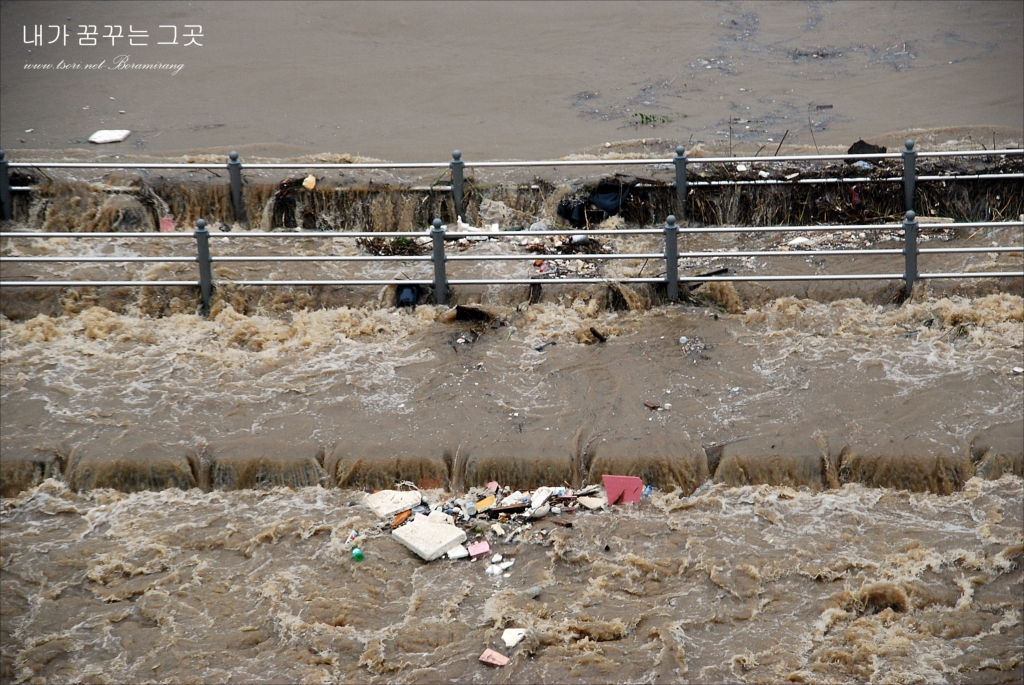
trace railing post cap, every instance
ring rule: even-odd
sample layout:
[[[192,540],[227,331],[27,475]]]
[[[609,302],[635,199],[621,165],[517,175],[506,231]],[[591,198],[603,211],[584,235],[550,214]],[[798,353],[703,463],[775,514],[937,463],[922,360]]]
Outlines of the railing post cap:
[[[679,157],[685,157],[685,147],[682,145],[678,145],[676,148],[676,155]]]
[[[456,149],[452,153],[453,160],[457,162],[461,160],[461,158],[462,154],[460,150]]]
[[[196,222],[196,231],[206,231],[207,222],[203,219],[198,219]]]
[[[914,140],[908,138],[905,142],[905,151],[912,151],[914,148],[914,144],[915,146]]]
[[[239,155],[237,151],[231,151],[229,154],[230,161],[233,162],[237,162],[239,157]]]
[[[906,212],[905,216],[906,222],[911,223],[915,222],[916,218],[915,212],[911,210]]]
[[[668,228],[672,228],[676,227],[676,217],[673,215],[669,215],[666,220],[667,226]]]
[[[433,229],[431,230],[437,231],[441,231],[442,229],[442,223],[440,219],[439,218],[435,218],[432,223]]]

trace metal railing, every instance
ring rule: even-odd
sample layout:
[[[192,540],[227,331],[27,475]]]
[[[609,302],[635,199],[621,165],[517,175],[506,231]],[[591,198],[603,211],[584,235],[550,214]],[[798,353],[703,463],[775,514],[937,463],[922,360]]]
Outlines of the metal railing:
[[[457,149],[450,163],[363,163],[349,164],[283,163],[247,165],[257,169],[382,169],[451,168],[451,190],[457,216],[462,216],[464,167],[496,167],[643,165],[673,164],[677,192],[684,215],[682,228],[671,215],[661,229],[591,230],[582,229],[529,231],[530,236],[664,235],[664,250],[660,253],[638,253],[542,255],[545,260],[582,260],[650,259],[665,260],[664,277],[460,279],[447,279],[446,262],[537,259],[535,254],[448,255],[444,244],[449,239],[510,237],[508,232],[447,232],[438,218],[426,232],[349,232],[307,231],[233,233],[231,238],[430,238],[432,255],[386,256],[356,255],[212,256],[205,220],[197,220],[194,233],[90,233],[0,232],[0,238],[195,238],[197,256],[155,257],[96,256],[88,257],[0,257],[0,263],[53,262],[99,263],[164,262],[198,262],[199,281],[0,281],[3,287],[122,286],[199,286],[203,310],[208,312],[214,287],[212,262],[432,262],[432,279],[276,280],[227,280],[222,283],[238,286],[311,286],[408,285],[433,286],[435,303],[446,304],[451,285],[521,284],[644,283],[664,284],[669,300],[679,299],[679,283],[727,281],[894,280],[903,280],[908,296],[915,282],[926,279],[1024,277],[1024,271],[919,273],[917,263],[918,254],[1024,253],[1024,246],[1005,246],[919,249],[918,242],[920,226],[912,209],[916,180],[995,178],[1023,178],[1023,173],[921,177],[916,174],[917,157],[1023,155],[1024,150],[983,150],[918,153],[909,139],[901,153],[711,158],[688,158],[681,145],[671,159],[612,159],[466,163]],[[746,227],[685,227],[685,200],[689,185],[832,182],[903,181],[907,214],[902,224]],[[903,230],[904,247],[883,249],[777,250],[678,252],[678,234],[893,230]],[[903,273],[819,274],[791,275],[679,276],[678,259],[799,256],[904,255]],[[688,164],[705,164],[898,158],[903,160],[903,177],[887,178],[783,179],[687,182]],[[218,164],[9,163],[0,150],[0,199],[4,200],[4,218],[10,217],[11,205],[8,167],[212,169],[224,167]],[[227,163],[235,221],[244,222],[245,212],[242,199],[241,162],[233,151]],[[926,224],[922,227],[951,229],[1013,227],[1024,228],[1024,221]]]

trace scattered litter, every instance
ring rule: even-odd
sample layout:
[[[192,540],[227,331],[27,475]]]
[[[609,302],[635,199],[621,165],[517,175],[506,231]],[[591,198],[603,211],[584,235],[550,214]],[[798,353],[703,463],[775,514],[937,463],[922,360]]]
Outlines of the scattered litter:
[[[852,166],[858,169],[865,171],[871,171],[874,167],[868,161],[860,160],[853,163]]]
[[[735,387],[731,388],[730,392],[736,394],[734,393],[739,393],[741,389],[738,385],[737,387]]]
[[[535,586],[524,591],[524,595],[531,599],[535,599],[539,597],[542,591],[541,587]]]
[[[798,178],[800,174],[799,172],[796,172],[783,177],[787,180],[792,180]]]
[[[413,491],[382,490],[365,496],[365,504],[381,518],[390,518],[400,512],[411,509],[421,503],[421,496],[419,492]]]
[[[494,506],[496,500],[494,495],[490,495],[484,499],[479,501],[475,503],[475,509],[477,513],[482,512]]]
[[[531,518],[535,519],[539,519],[544,517],[548,515],[551,511],[551,506],[546,504],[536,509],[531,513]]]
[[[484,663],[492,666],[501,667],[507,665],[511,660],[507,657],[494,650],[488,648],[480,655],[479,660]]]
[[[534,348],[536,351],[540,352],[550,346],[556,345],[556,341],[549,341],[538,346]]]
[[[758,176],[763,179],[767,179],[770,178],[770,174],[768,171],[762,170],[758,172]]]
[[[1024,374],[1024,367],[1013,367],[1012,371],[1016,374]]]
[[[638,477],[632,476],[618,476],[605,474],[602,478],[607,496],[607,500],[610,505],[623,503],[640,502],[644,482]]]
[[[680,345],[685,345],[688,341],[688,337],[686,336],[681,336],[679,340]]]
[[[96,144],[114,143],[124,141],[130,134],[131,130],[100,130],[91,135],[88,142]]]
[[[469,545],[467,549],[471,557],[475,559],[484,556],[490,552],[490,544],[485,540]]]
[[[451,559],[457,559],[466,558],[470,556],[468,551],[466,547],[460,544],[447,552],[447,556]]]
[[[549,230],[548,224],[542,221],[539,221],[532,224],[529,228],[530,231],[545,231]]]
[[[500,523],[496,523],[491,526],[491,530],[498,536],[505,536],[505,531],[503,527],[502,527]]]
[[[747,171],[747,166],[743,164],[737,164],[735,169],[739,172],[743,172]]]
[[[487,489],[492,492],[497,492],[500,487],[499,483],[495,481],[491,481],[486,484]]]
[[[495,554],[491,559],[491,564],[496,564],[500,563],[503,559],[502,555],[500,554]]]
[[[443,511],[435,508],[427,517],[427,520],[433,523],[454,525],[454,518]]]
[[[175,232],[175,225],[174,218],[170,216],[164,216],[166,217],[161,217],[160,221],[159,232]]]
[[[344,548],[347,549],[353,545],[358,535],[357,530],[352,530],[347,537],[346,541],[344,544]]]
[[[607,503],[604,498],[582,496],[584,497],[578,497],[576,501],[581,505],[590,510],[602,509]]]
[[[317,180],[314,175],[309,175],[302,181],[302,186],[308,190],[313,190],[316,186]]]
[[[510,628],[503,630],[502,639],[507,648],[513,648],[524,639],[526,633],[525,629]]]
[[[32,128],[25,130],[25,133],[30,133],[34,131],[34,129]]]
[[[363,552],[358,548],[352,548],[352,557],[354,561],[359,562],[363,561],[365,557]]]
[[[653,484],[649,484],[644,487],[642,494],[642,499],[646,499],[652,494],[653,490]]]
[[[590,327],[590,331],[598,341],[598,342],[603,343],[607,342],[607,337],[602,334],[594,327]]]
[[[467,540],[466,532],[454,525],[414,521],[392,531],[392,536],[401,543],[426,561],[430,561],[439,557]]]
[[[430,521],[429,516],[423,514],[419,512],[415,512],[413,519],[415,521]]]
[[[397,528],[404,523],[410,517],[412,513],[411,509],[399,513],[394,517],[390,525],[393,530]],[[425,519],[427,517],[422,517]]]
[[[801,236],[790,240],[787,244],[790,246],[799,246],[808,244],[812,241],[809,238]]]
[[[661,406],[657,404],[648,401],[644,401],[644,406],[653,411],[661,408]]]
[[[553,488],[545,487],[540,487],[535,490],[534,493],[530,498],[530,505],[536,509],[540,507],[547,502],[554,492]]]

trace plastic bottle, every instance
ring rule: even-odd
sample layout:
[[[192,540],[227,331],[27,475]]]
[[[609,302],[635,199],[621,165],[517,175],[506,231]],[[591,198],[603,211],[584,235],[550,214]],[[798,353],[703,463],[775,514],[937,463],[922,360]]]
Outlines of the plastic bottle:
[[[353,544],[358,534],[356,530],[351,530],[344,544],[344,548],[346,549],[350,548]]]
[[[364,561],[364,553],[357,547],[352,549],[352,557],[354,561],[359,562]]]

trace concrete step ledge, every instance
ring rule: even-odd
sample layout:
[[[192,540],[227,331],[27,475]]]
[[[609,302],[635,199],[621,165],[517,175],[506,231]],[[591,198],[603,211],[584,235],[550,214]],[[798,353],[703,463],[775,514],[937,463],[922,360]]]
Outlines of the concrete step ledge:
[[[320,485],[327,485],[327,475],[317,459],[317,447],[313,445],[297,445],[289,443],[279,443],[259,437],[250,436],[233,440],[211,444],[206,454],[209,461],[209,488],[219,490],[262,489],[283,486],[296,488]]]
[[[648,443],[642,439],[631,439],[605,440],[594,446],[587,474],[586,482],[590,484],[602,483],[602,475],[623,475],[640,477],[645,484],[652,484],[659,489],[678,488],[688,496],[710,478],[706,454],[700,444],[685,434],[669,445]]]
[[[100,488],[110,488],[130,493],[145,490],[161,490],[175,488],[185,490],[197,487],[198,484],[184,447],[166,444],[147,435],[134,431],[125,431],[109,440],[98,439],[74,448],[71,453],[66,477],[71,489],[82,491]]]

